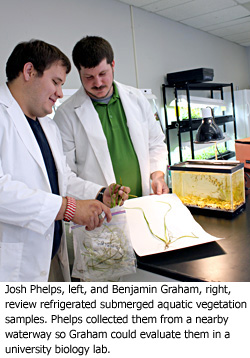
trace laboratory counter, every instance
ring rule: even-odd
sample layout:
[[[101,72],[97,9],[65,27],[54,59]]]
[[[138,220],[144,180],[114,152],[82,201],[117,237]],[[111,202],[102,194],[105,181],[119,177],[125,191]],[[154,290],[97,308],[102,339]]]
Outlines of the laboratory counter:
[[[159,254],[141,257],[137,257],[139,269],[166,277],[173,280],[189,282],[197,281],[214,282],[250,282],[250,192],[246,197],[246,205],[244,210],[236,216],[232,218],[215,217],[198,214],[193,215],[195,220],[202,226],[205,231],[214,236],[223,239],[216,241],[191,247]]]

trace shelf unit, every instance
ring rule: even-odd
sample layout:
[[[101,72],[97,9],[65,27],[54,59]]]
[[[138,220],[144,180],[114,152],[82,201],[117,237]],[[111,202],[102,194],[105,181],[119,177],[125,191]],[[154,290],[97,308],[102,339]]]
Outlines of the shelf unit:
[[[223,125],[223,132],[226,133],[226,124],[233,121],[234,135],[234,139],[237,139],[236,123],[235,118],[235,105],[234,98],[233,83],[228,84],[222,83],[207,83],[189,83],[185,82],[187,83],[183,83],[172,85],[163,84],[162,87],[164,107],[165,120],[166,134],[166,140],[168,152],[168,157],[169,165],[171,165],[171,154],[170,131],[177,128],[180,162],[184,161],[183,160],[182,149],[182,134],[189,131],[190,137],[190,143],[191,153],[192,159],[195,159],[194,140],[193,135],[193,131],[198,129],[201,123],[202,118],[192,119],[191,114],[191,110],[190,93],[193,91],[210,91],[210,98],[213,99],[214,97],[215,91],[219,91],[220,99],[222,100],[224,99],[223,90],[226,87],[230,87],[231,92],[232,106],[232,115],[223,115],[215,118],[216,124],[220,126]],[[172,89],[173,89],[175,101],[176,117],[176,121],[172,121],[170,125],[168,122],[167,105],[167,89]],[[188,112],[188,120],[180,120],[178,103],[179,95],[179,91],[185,91],[186,93]],[[223,159],[229,159],[233,157],[235,153],[231,151],[226,151],[226,153],[223,153]],[[209,97],[208,100],[209,103]]]

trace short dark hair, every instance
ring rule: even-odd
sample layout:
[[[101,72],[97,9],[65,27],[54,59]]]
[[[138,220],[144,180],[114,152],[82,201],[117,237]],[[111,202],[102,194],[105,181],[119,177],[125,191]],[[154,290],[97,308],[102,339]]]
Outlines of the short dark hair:
[[[28,42],[22,42],[17,45],[12,52],[6,64],[6,74],[8,82],[10,82],[18,77],[23,68],[26,63],[31,62],[38,73],[38,76],[42,76],[44,71],[50,67],[53,63],[57,62],[61,62],[64,67],[66,67],[66,71],[67,75],[70,72],[71,68],[70,60],[68,58],[63,52],[56,47],[43,41],[39,40],[31,40]]]
[[[101,61],[106,58],[108,64],[112,64],[114,57],[113,49],[108,41],[100,37],[96,36],[86,36],[76,43],[73,49],[72,55],[73,61],[77,69],[80,71],[81,67],[82,66],[86,68],[93,68],[100,64]]]

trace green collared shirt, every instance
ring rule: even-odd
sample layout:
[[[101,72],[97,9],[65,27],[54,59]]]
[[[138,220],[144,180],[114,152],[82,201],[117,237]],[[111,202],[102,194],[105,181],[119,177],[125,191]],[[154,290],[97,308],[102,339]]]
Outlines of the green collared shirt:
[[[100,119],[104,133],[106,137],[116,180],[116,182],[131,188],[131,194],[138,196],[142,196],[141,176],[139,164],[130,136],[126,117],[116,85],[113,83],[114,92],[108,104],[97,101],[92,101]]]

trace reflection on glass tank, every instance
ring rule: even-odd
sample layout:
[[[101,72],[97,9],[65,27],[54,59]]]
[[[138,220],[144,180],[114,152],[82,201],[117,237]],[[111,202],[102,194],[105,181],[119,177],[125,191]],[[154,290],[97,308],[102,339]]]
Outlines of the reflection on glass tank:
[[[230,212],[237,210],[245,203],[244,167],[242,163],[237,162],[219,161],[201,161],[192,160],[170,166],[172,179],[172,192],[178,196],[185,205],[202,209],[216,210]]]

